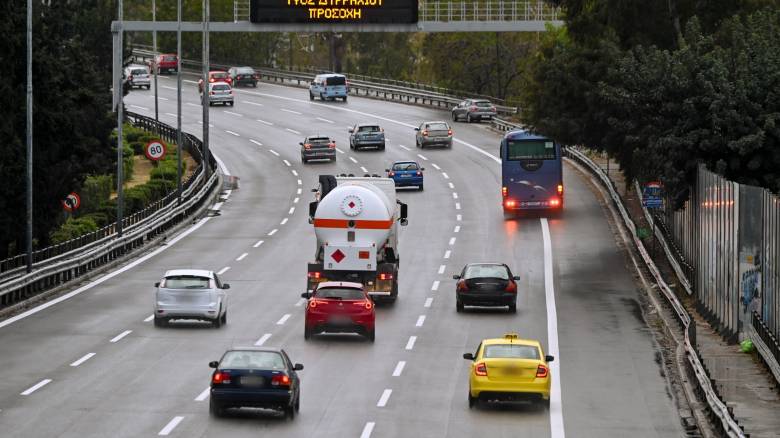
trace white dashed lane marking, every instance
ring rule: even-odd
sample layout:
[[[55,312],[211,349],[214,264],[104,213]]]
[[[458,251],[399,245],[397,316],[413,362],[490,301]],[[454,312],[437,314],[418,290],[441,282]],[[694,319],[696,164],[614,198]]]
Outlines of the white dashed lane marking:
[[[437,170],[441,170],[441,169],[437,164],[433,163],[432,162],[432,166]]]
[[[239,256],[239,257],[234,260],[239,261],[240,261],[244,259],[244,258],[248,256],[248,253],[244,253]]]
[[[149,316],[142,321],[146,322],[149,322],[153,320],[154,318],[154,314],[153,314]]]
[[[456,220],[458,221],[462,221],[462,215],[458,214],[457,216],[456,214]]]
[[[264,145],[260,142],[256,140],[252,139],[250,139],[250,143],[251,142],[257,145],[258,146],[262,146]]]
[[[357,164],[358,162],[355,158],[350,156],[349,158],[352,162]]]
[[[449,259],[451,255],[451,251],[449,250],[447,250],[444,255],[445,260],[446,259]]]
[[[279,156],[281,155],[277,152],[273,150],[270,150],[269,148],[269,152],[278,157]]]
[[[360,438],[370,438],[372,432],[375,426],[375,422],[367,422],[360,436]]]
[[[257,346],[261,346],[273,335],[270,333],[265,333],[261,338],[256,341],[254,345]]]
[[[279,325],[283,325],[291,316],[291,314],[285,314],[278,320],[276,324]]]
[[[254,244],[253,247],[256,248],[262,245],[265,242],[262,240],[260,240]]]
[[[295,208],[296,207],[291,207],[289,211],[288,210],[288,215],[290,215],[294,214]]]
[[[221,269],[221,270],[217,272],[217,275],[221,275],[225,273],[226,272],[232,268],[228,266]]]
[[[239,134],[235,132],[230,130],[226,130],[225,132],[234,136],[240,137],[240,134]]]
[[[209,396],[210,392],[210,388],[208,387],[202,391],[194,400],[195,401],[199,401],[197,402],[204,401]]]
[[[316,119],[327,123],[332,123],[330,124],[334,123],[333,121],[319,117],[316,118]]]
[[[456,225],[453,231],[455,233],[459,233],[459,232],[461,228],[458,224],[457,227]]]
[[[280,223],[280,225],[285,225],[288,221],[289,219],[288,218],[284,218]]]
[[[438,272],[438,274],[443,274],[445,272],[446,266],[447,265],[440,265]]]
[[[279,229],[274,229],[268,233],[269,236],[273,236],[278,230]]]
[[[122,339],[131,333],[132,333],[132,330],[126,330],[113,338],[109,341],[112,343],[115,343]]]
[[[243,117],[243,115],[241,114],[229,111],[222,111],[226,114],[227,114],[238,117]]]
[[[283,162],[286,166],[290,167],[291,165],[291,164],[288,160],[284,159]]]
[[[399,145],[399,147],[408,151],[411,151],[411,149],[403,145]]]
[[[446,179],[449,179],[449,177],[447,173],[446,172],[442,172],[442,176]]]
[[[455,244],[456,240],[456,238],[455,237],[451,237],[449,241],[449,245],[451,246]]]
[[[397,377],[401,376],[402,373],[406,363],[405,361],[399,361],[396,366],[392,374],[392,376]]]
[[[294,176],[298,176],[298,172],[294,169],[292,169],[291,172]]]
[[[455,208],[458,210],[462,209],[461,208],[461,204],[458,202],[455,203]]]
[[[301,135],[301,133],[300,132],[289,128],[285,128],[285,130],[292,133],[297,135]]]
[[[437,291],[440,285],[440,281],[438,280],[437,280],[433,282],[431,289],[433,291]]]
[[[91,358],[97,354],[95,353],[87,353],[87,354],[70,364],[71,367],[77,367]]]
[[[31,394],[46,385],[52,381],[51,379],[44,379],[35,385],[29,388],[21,393],[19,394],[26,396]]]
[[[293,114],[300,115],[301,115],[301,113],[296,111],[283,108],[281,108],[281,111]]]
[[[410,336],[405,348],[407,350],[412,350],[414,347],[417,337],[415,336]]]
[[[392,389],[385,389],[379,400],[377,404],[377,407],[385,407],[388,402],[390,397],[392,393]]]
[[[365,173],[368,173],[368,170],[364,167],[361,166],[361,170]]]
[[[426,308],[430,308],[432,304],[433,300],[434,299],[430,297],[428,298],[427,298],[424,304],[425,309]]]
[[[257,119],[256,121],[267,125],[269,126],[273,126],[274,124],[270,122],[265,121],[260,119]]]
[[[422,327],[425,321],[426,317],[426,315],[420,315],[417,320],[416,324],[414,325],[417,327]]]
[[[173,430],[184,418],[183,416],[176,416],[157,434],[161,436],[166,436],[170,434]]]
[[[451,182],[449,182],[448,185],[450,189],[454,189],[454,184]]]
[[[244,103],[257,106],[264,106],[263,104],[250,101],[242,101],[242,103]]]

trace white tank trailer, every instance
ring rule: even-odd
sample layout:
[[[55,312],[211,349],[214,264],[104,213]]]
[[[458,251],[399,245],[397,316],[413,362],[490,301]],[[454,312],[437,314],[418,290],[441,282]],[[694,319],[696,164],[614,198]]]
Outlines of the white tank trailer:
[[[388,178],[321,175],[319,187],[316,191],[316,199],[309,207],[309,221],[313,224],[317,240],[315,256],[316,261],[308,264],[307,288],[310,293],[316,284],[323,281],[350,281],[362,283],[369,294],[375,299],[395,301],[398,293],[398,271],[400,260],[398,246],[398,226],[407,224],[407,206],[396,199],[394,181]]]

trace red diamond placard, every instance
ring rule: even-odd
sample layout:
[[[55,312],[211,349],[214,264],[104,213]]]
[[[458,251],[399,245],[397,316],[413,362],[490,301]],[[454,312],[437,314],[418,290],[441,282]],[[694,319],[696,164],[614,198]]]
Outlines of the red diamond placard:
[[[348,205],[350,209],[351,207],[351,209],[355,207],[357,205],[352,201],[351,200],[349,204]]]
[[[337,262],[335,263],[340,263],[346,256],[345,254],[338,249],[336,251],[331,254],[331,257]]]

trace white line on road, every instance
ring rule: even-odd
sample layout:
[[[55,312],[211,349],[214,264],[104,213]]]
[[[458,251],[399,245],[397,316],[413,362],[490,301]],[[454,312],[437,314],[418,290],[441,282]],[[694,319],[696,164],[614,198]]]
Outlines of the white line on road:
[[[191,102],[185,102],[186,105],[197,107],[201,107],[203,105],[193,103]]]
[[[225,273],[226,272],[232,268],[229,266],[227,266],[221,269],[221,270],[217,272],[217,275],[221,275]]]
[[[415,336],[410,336],[405,348],[407,350],[412,350],[416,341],[417,337]]]
[[[164,114],[172,117],[178,117],[178,115],[173,113],[167,112]]]
[[[245,253],[241,254],[237,259],[236,257],[236,261],[240,261],[244,259],[247,255],[248,257],[248,253]]]
[[[437,170],[441,170],[441,169],[437,164],[433,163],[432,162],[432,166]]]
[[[256,248],[262,245],[265,242],[262,240],[260,240],[254,244],[253,247]]]
[[[456,240],[456,237],[451,237],[449,241],[449,245],[451,246],[455,244]]]
[[[29,395],[52,381],[51,379],[44,379],[35,385],[20,393],[20,395]]]
[[[446,265],[443,264],[439,266],[438,274],[442,274],[444,273],[446,269]]]
[[[263,104],[250,101],[242,101],[242,103],[244,103],[257,106],[264,106]]]
[[[422,327],[426,318],[426,315],[420,315],[417,320],[415,326],[418,327]]]
[[[298,172],[294,169],[292,169],[291,172],[294,176],[298,176]]]
[[[551,375],[560,376],[559,364],[560,358],[558,339],[557,319],[553,275],[553,261],[549,226],[546,218],[541,218],[544,252],[544,276],[547,317],[548,345],[548,351],[555,357],[555,361],[548,364]],[[553,379],[550,394],[550,429],[552,438],[565,438],[562,410],[562,395],[560,379]]]
[[[398,146],[408,151],[411,151],[411,149],[403,145],[398,144],[400,145]]]
[[[280,225],[284,225],[288,222],[289,218],[287,218],[285,217],[280,223]]]
[[[279,156],[281,155],[277,152],[273,150],[269,149],[269,152],[278,157]]]
[[[154,318],[154,314],[153,314],[149,316],[142,321],[146,322],[149,322],[153,320]]]
[[[316,117],[316,119],[327,123],[332,123],[330,124],[334,123],[333,121],[319,117]]]
[[[455,233],[459,233],[459,232],[461,228],[459,225],[456,225],[453,231]]]
[[[374,422],[367,422],[360,436],[360,438],[370,438],[372,432],[374,428],[375,424]]]
[[[444,255],[445,260],[446,259],[449,259],[451,254],[451,251],[449,250],[447,250]]]
[[[449,177],[447,173],[446,172],[442,172],[442,176],[446,179],[449,179]]]
[[[132,333],[132,330],[126,330],[113,338],[109,341],[112,343],[116,343],[117,342],[131,333]]]
[[[197,402],[204,401],[209,396],[210,392],[210,387],[208,387],[202,391],[194,400],[195,401],[199,401]]]
[[[448,185],[450,189],[454,189],[455,188],[453,183],[451,182],[449,182]]]
[[[361,170],[365,173],[368,173],[368,171],[365,167],[361,166]]]
[[[283,108],[281,108],[281,111],[298,115],[301,115],[302,113],[295,111]]]
[[[279,229],[274,229],[268,233],[268,236],[273,236],[278,230]]]
[[[336,148],[336,151],[339,153],[344,154],[345,152],[339,148]]]
[[[175,416],[158,434],[158,435],[165,436],[169,435],[172,430],[182,421],[184,417],[182,416]]]
[[[77,367],[91,358],[97,354],[95,353],[87,353],[87,354],[70,364],[71,367]]]
[[[229,111],[222,111],[226,114],[232,115],[238,117],[243,117],[243,115],[241,114]]]
[[[296,204],[299,202],[300,198],[299,197],[295,197],[297,198],[294,198],[293,203]],[[300,194],[301,194],[301,189],[299,188],[297,193]]]
[[[298,300],[295,305],[296,307],[300,307],[301,306],[309,300],[302,298]]]
[[[291,165],[291,164],[288,160],[284,159],[283,162],[286,166],[290,167]]]
[[[385,389],[379,400],[377,404],[377,407],[385,407],[392,393],[392,389]]]
[[[276,323],[276,325],[282,325],[290,318],[291,314],[284,314]]]
[[[145,111],[149,111],[151,109],[142,106],[134,105],[128,105],[132,108],[140,109]]]
[[[273,126],[274,124],[270,122],[259,119],[256,119],[256,121],[267,125],[269,126]]]
[[[297,135],[301,135],[301,133],[300,132],[289,128],[285,128],[285,130],[292,133]]]
[[[462,216],[459,214],[456,215],[456,220],[458,221],[462,221]]]
[[[432,285],[431,290],[433,291],[437,291],[440,285],[440,281],[439,280],[435,280]]]
[[[226,130],[225,132],[232,135],[239,137],[240,137],[240,134],[239,134],[235,132],[230,130]]]
[[[392,374],[392,376],[397,377],[401,376],[402,373],[406,363],[405,361],[399,361],[396,366]]]
[[[298,179],[297,182],[298,185],[302,185],[302,180],[300,179]]]
[[[158,97],[159,100],[165,101],[169,101],[169,99],[164,97]]]
[[[419,157],[423,160],[427,161],[428,159],[428,158],[420,154],[417,154],[418,158]]]
[[[294,214],[295,208],[296,207],[291,207],[289,211],[288,210],[288,215],[290,215]]]
[[[458,199],[458,195],[457,192],[453,192],[452,195],[454,199]]]
[[[258,146],[262,146],[264,145],[260,142],[256,140],[252,139],[250,139],[250,143],[251,142],[257,145]]]
[[[461,208],[461,204],[458,202],[455,203],[456,210],[460,210]]]
[[[358,162],[355,158],[350,156],[349,158],[352,162],[357,164]]]
[[[273,335],[270,333],[265,333],[265,334],[253,344],[256,346],[261,346]]]
[[[177,87],[163,86],[161,88],[177,91],[178,90]]]
[[[428,298],[427,298],[424,304],[425,309],[426,308],[430,308],[432,304],[433,300],[434,299],[430,297]]]

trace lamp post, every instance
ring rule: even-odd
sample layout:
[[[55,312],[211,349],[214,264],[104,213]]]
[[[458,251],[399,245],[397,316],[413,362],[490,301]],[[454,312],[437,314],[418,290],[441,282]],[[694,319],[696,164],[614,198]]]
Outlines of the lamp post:
[[[32,139],[33,129],[32,107],[33,103],[32,66],[32,0],[27,0],[27,35],[27,76],[26,117],[26,175],[27,179],[26,202],[26,267],[27,273],[31,272],[33,260],[32,253],[33,219],[33,147]]]

